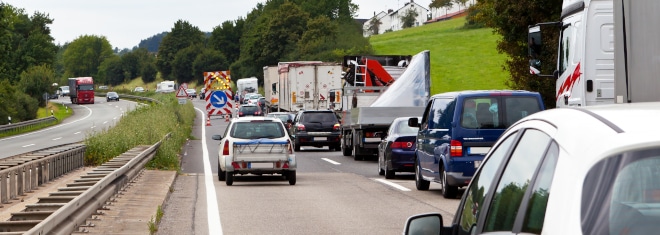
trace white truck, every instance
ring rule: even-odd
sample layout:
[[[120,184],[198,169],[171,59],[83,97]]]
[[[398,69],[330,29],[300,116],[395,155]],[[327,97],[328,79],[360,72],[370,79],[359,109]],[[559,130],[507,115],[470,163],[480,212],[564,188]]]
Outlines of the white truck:
[[[300,61],[298,62],[282,62],[278,63],[278,80],[276,85],[273,84],[272,78],[268,78],[272,90],[276,90],[278,103],[278,111],[283,111],[296,112],[302,110],[319,110],[336,109],[339,107],[337,99],[330,99],[331,96],[335,98],[335,91],[342,89],[342,66],[339,64],[326,62],[312,61]],[[273,74],[265,74],[269,71],[266,67],[264,77],[273,77]]]
[[[562,6],[562,14],[559,22],[540,23],[529,27],[530,73],[535,74],[543,73],[538,55],[542,46],[542,31],[547,30],[547,26],[555,26],[560,29],[556,70],[550,75],[556,79],[556,106],[560,107],[653,101],[660,101],[660,80],[655,77],[660,71],[660,46],[652,40],[660,37],[660,30],[652,23],[660,21],[660,17],[656,12],[660,7],[660,0],[564,0]]]
[[[244,95],[248,93],[258,93],[258,79],[255,77],[251,77],[249,78],[242,78],[237,80],[236,82],[237,90],[237,94]]]
[[[267,108],[271,111],[277,111],[278,106],[279,102],[278,89],[279,81],[278,66],[263,66],[264,76],[264,96],[266,100],[266,104]]]
[[[164,81],[157,84],[156,92],[159,93],[169,93],[174,92],[176,91],[175,87],[176,85],[174,81]]]

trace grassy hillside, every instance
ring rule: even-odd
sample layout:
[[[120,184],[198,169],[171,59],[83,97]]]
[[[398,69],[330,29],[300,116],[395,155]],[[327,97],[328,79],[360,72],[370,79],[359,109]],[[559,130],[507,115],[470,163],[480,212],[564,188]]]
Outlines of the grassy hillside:
[[[477,29],[462,29],[465,18],[461,18],[435,23],[408,29],[373,36],[369,39],[377,54],[387,55],[392,54],[407,54],[414,55],[424,50],[429,50],[431,58],[431,94],[449,91],[485,89],[507,89],[504,83],[509,74],[503,68],[506,56],[497,52],[496,47],[496,42],[501,37],[492,33],[492,29],[487,28]]]

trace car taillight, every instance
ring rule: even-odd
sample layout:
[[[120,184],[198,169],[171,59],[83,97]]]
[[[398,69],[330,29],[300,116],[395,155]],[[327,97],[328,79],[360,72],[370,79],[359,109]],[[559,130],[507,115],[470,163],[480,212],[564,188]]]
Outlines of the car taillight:
[[[261,115],[261,113],[262,112],[259,111],[255,112],[255,115]]]
[[[375,137],[375,133],[373,132],[366,132],[365,135],[365,137],[370,138]]]
[[[239,112],[238,114],[239,116],[243,116],[245,114],[243,112]]]
[[[229,155],[229,141],[226,140],[223,147],[223,155]]]
[[[403,142],[399,141],[397,142],[393,142],[391,146],[392,149],[409,149],[413,147],[414,145],[414,143],[412,142]]]
[[[450,156],[455,157],[459,157],[463,155],[462,152],[462,144],[460,141],[456,140],[451,140],[450,145]]]
[[[302,124],[297,124],[296,127],[298,131],[305,131],[305,126]]]
[[[334,123],[333,130],[334,131],[339,131],[340,129],[340,124],[336,123],[335,125]]]

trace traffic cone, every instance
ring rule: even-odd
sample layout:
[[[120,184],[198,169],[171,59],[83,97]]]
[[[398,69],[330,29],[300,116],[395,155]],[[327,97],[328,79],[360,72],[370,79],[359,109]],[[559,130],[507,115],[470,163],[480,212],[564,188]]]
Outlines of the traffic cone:
[[[210,117],[207,117],[206,126],[211,126]]]
[[[225,121],[228,122],[230,121],[229,115],[227,113],[225,116]]]

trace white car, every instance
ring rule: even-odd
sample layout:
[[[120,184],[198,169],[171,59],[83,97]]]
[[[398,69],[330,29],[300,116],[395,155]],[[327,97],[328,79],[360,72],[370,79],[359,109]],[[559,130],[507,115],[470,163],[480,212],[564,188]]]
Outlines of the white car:
[[[405,226],[403,234],[603,234],[656,234],[660,229],[660,134],[660,102],[592,106],[583,108],[558,108],[540,112],[521,119],[504,133],[489,152],[465,191],[452,223],[447,227],[443,227],[441,215],[436,213],[416,215],[409,218]]]
[[[145,89],[142,87],[135,87],[133,91],[134,92],[145,92]]]
[[[255,175],[274,174],[282,175],[288,180],[290,185],[295,185],[296,181],[296,169],[297,165],[290,138],[281,120],[277,118],[267,117],[245,117],[231,120],[223,135],[213,135],[213,140],[220,140],[218,156],[218,177],[220,181],[225,181],[229,187],[233,184],[235,175],[242,175],[251,174]]]

